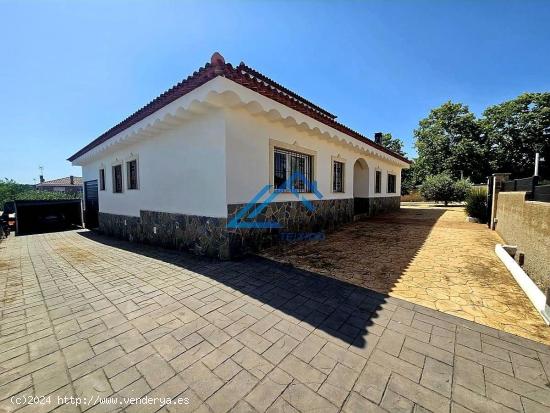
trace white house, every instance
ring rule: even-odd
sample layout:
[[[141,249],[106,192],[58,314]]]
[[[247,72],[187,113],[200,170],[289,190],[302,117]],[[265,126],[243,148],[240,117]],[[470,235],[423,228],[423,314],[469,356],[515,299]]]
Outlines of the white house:
[[[273,243],[281,231],[316,231],[333,228],[354,219],[354,215],[372,215],[381,211],[400,209],[401,170],[410,166],[407,159],[337,122],[336,117],[242,63],[235,67],[226,63],[220,54],[214,53],[209,63],[71,156],[69,161],[82,167],[85,195],[87,226],[94,226],[97,221],[100,231],[127,239],[169,246],[226,258]],[[272,202],[255,216],[250,209],[237,222],[247,222],[248,226],[228,225],[250,200],[259,203],[271,196]],[[296,172],[304,175],[293,184],[294,194],[282,184]],[[252,223],[273,222],[280,223],[280,228],[258,228]],[[267,185],[271,185],[262,197],[253,199]],[[309,208],[303,202],[310,201]]]

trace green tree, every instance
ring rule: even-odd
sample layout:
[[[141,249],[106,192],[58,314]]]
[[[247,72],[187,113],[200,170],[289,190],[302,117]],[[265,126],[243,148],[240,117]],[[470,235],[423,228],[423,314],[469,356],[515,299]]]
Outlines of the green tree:
[[[2,209],[5,202],[9,201],[13,201],[18,194],[27,190],[32,186],[28,185],[20,184],[15,181],[10,179],[5,178],[0,180],[0,209]]]
[[[0,179],[0,210],[2,209],[5,202],[17,200],[45,200],[68,199],[80,198],[80,193],[74,194],[70,193],[54,192],[36,190],[34,185],[20,184],[13,180],[5,178],[6,179]]]
[[[390,133],[385,133],[382,135],[382,139],[381,141],[382,145],[391,150],[405,157],[405,153],[403,148],[404,144],[402,140],[398,138],[393,138],[392,134]]]
[[[487,137],[489,150],[488,157],[490,166],[493,172],[510,172],[516,178],[532,176],[534,172],[534,165],[535,153],[538,152],[546,159],[546,163],[541,163],[540,176],[550,177],[550,93],[525,93],[514,99],[489,107],[484,111],[481,126]]]
[[[383,133],[381,142],[383,146],[403,156],[406,156],[404,149],[404,144],[402,140],[398,138],[393,138],[392,133]],[[414,188],[415,184],[413,176],[412,169],[413,165],[411,165],[411,168],[406,170],[402,170],[401,194],[408,194]]]
[[[461,180],[455,181],[452,176],[446,173],[429,176],[425,179],[420,189],[421,195],[426,199],[431,201],[442,202],[448,206],[448,202],[455,201],[460,202],[464,200],[471,186],[470,182],[467,180]]]
[[[404,195],[410,193],[421,184],[421,179],[420,181],[418,170],[417,163],[413,162],[408,169],[403,169],[401,172],[401,194]]]
[[[467,106],[460,103],[453,103],[449,101],[437,108],[432,110],[428,116],[419,122],[419,126],[414,132],[418,157],[416,161],[417,178],[422,182],[427,176],[445,173],[454,178],[459,178],[462,170],[463,176],[477,182],[483,181],[488,172],[487,164],[485,160],[486,148],[485,139],[477,119]]]

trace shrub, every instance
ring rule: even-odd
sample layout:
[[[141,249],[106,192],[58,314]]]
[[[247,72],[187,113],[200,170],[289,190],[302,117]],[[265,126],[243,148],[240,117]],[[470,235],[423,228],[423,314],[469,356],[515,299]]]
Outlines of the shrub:
[[[464,202],[468,194],[471,190],[472,189],[472,185],[470,181],[465,179],[461,180],[459,180],[455,182],[454,187],[454,197],[453,201],[460,202]]]
[[[466,195],[471,187],[471,183],[467,180],[454,181],[452,177],[445,173],[440,174],[427,177],[420,189],[421,195],[427,200],[439,202],[444,202],[446,206],[448,202],[455,201],[460,202],[464,200]]]
[[[466,197],[466,204],[465,206],[466,214],[471,217],[476,218],[482,223],[486,223],[488,218],[487,215],[487,188],[478,187],[476,188],[472,188],[468,193]]]
[[[80,193],[68,193],[52,191],[44,191],[31,189],[33,190],[30,190],[18,193],[14,198],[16,200],[56,200],[73,199],[80,198]]]
[[[421,202],[426,200],[422,197],[422,196],[418,190],[413,190],[408,194],[402,195],[401,197],[401,201],[404,202]]]
[[[47,200],[68,199],[81,198],[81,193],[68,193],[49,191],[41,191],[35,189],[34,185],[19,184],[13,180],[5,178],[7,179],[0,179],[0,210],[2,210],[5,202],[17,200]]]

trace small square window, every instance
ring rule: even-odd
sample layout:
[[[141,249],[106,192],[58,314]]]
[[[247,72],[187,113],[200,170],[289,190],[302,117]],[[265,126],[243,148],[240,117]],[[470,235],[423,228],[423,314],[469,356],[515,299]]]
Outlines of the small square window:
[[[137,164],[137,160],[133,160],[126,163],[127,167],[127,181],[128,189],[131,190],[138,189],[138,179]]]
[[[106,190],[105,189],[105,171],[104,169],[100,169],[99,172],[99,189],[102,191]]]
[[[342,162],[337,161],[333,161],[333,192],[344,192],[344,163]]]
[[[113,192],[116,193],[121,193],[123,192],[122,173],[122,165],[118,164],[120,165],[117,165],[113,166]]]
[[[387,191],[389,193],[395,193],[396,191],[396,175],[392,174],[388,174]]]
[[[381,193],[381,189],[382,173],[381,171],[375,171],[375,193]]]

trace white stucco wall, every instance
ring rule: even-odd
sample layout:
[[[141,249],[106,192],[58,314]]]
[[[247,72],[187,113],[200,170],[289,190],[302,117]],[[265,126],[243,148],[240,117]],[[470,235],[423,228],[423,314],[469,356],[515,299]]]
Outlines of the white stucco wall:
[[[400,178],[401,168],[393,164],[362,154],[348,146],[290,127],[286,127],[278,122],[271,122],[262,117],[250,115],[246,110],[227,110],[226,115],[227,153],[227,200],[229,204],[248,202],[261,188],[270,183],[271,170],[270,165],[270,140],[297,146],[296,150],[300,151],[300,147],[310,151],[314,151],[315,175],[319,190],[323,195],[323,199],[353,198],[354,194],[354,164],[359,157],[368,164],[369,185],[359,183],[359,190],[356,196],[373,197],[395,196],[400,194]],[[331,184],[332,164],[333,157],[345,159],[345,177],[344,193],[333,193]],[[382,191],[378,195],[374,191],[374,171],[377,169],[382,171]],[[387,173],[396,174],[396,193],[387,194]],[[280,194],[276,199],[280,201],[296,199],[292,194]],[[317,199],[313,194],[304,194],[308,199]]]
[[[353,183],[353,197],[359,197],[364,198],[369,197],[369,186],[370,176],[372,173],[372,169],[369,168],[367,163],[365,159],[361,158],[356,161],[353,166],[353,172],[354,176]]]
[[[271,183],[271,155],[273,142],[296,146],[305,150],[315,152],[314,165],[314,178],[324,199],[349,198],[354,197],[354,164],[360,157],[368,167],[368,185],[358,181],[355,185],[356,196],[367,197],[399,196],[400,192],[401,168],[407,165],[372,147],[305,115],[222,77],[217,77],[168,105],[76,159],[73,164],[82,165],[84,181],[98,179],[99,169],[104,167],[106,174],[106,191],[99,191],[99,204],[100,212],[133,216],[139,216],[139,210],[148,210],[217,217],[227,217],[227,204],[246,203],[264,186]],[[113,193],[112,182],[112,165],[118,162],[125,162],[137,156],[139,173],[139,190],[128,190],[125,164],[123,164],[123,194]],[[332,159],[345,160],[345,193],[332,193]],[[387,173],[396,174],[396,193],[387,194]],[[375,193],[375,173],[377,169],[382,171],[381,193]],[[280,194],[277,201],[296,200],[292,194]],[[313,194],[303,194],[310,199],[317,199]]]
[[[225,182],[225,135],[224,120],[220,111],[210,111],[151,137],[113,151],[109,151],[101,155],[100,159],[83,165],[83,181],[98,179],[99,169],[104,168],[106,176],[106,191],[99,191],[99,204],[100,212],[133,216],[139,216],[139,210],[146,210],[219,217],[227,216]],[[129,160],[136,156],[138,160],[139,190],[128,190],[125,164],[123,166],[123,193],[113,193],[112,176],[112,166],[118,162]]]

